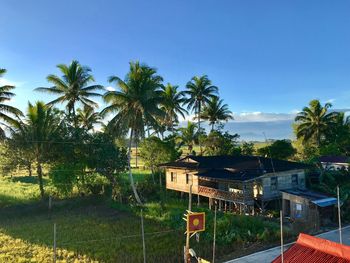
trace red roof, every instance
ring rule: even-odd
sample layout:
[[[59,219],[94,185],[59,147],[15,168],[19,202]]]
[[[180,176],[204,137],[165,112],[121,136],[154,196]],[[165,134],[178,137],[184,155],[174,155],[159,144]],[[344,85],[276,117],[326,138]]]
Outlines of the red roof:
[[[311,236],[304,234],[300,234],[297,242],[284,252],[284,262],[287,263],[313,262],[320,263],[350,263],[350,246],[342,245],[338,243],[316,237]],[[273,263],[277,263],[281,262],[281,255],[271,262]]]

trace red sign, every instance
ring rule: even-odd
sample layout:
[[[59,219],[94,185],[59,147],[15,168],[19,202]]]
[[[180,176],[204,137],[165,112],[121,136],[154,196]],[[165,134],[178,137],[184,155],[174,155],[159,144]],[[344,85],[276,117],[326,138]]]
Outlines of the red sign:
[[[205,213],[203,212],[201,213],[193,213],[187,214],[187,230],[189,233],[200,232],[205,230]]]

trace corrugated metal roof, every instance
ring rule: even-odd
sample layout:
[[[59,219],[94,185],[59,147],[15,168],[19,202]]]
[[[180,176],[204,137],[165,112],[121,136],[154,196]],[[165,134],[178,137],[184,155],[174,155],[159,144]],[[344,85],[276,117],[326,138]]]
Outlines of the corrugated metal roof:
[[[345,245],[338,244],[338,243],[316,237],[311,236],[304,234],[300,234],[297,242],[284,252],[284,263],[300,263],[304,262],[325,263],[350,263],[350,247]],[[272,263],[277,263],[281,262],[281,256],[272,261]]]
[[[324,199],[323,199],[311,201],[313,203],[320,207],[325,207],[337,204],[337,199],[335,198],[326,198]]]

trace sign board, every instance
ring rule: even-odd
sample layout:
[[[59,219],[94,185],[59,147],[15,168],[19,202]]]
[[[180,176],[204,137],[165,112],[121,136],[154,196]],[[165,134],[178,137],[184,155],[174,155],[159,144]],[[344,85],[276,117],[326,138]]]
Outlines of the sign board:
[[[199,212],[201,213],[193,213],[187,214],[187,232],[190,233],[200,232],[205,231],[205,213],[203,212]]]

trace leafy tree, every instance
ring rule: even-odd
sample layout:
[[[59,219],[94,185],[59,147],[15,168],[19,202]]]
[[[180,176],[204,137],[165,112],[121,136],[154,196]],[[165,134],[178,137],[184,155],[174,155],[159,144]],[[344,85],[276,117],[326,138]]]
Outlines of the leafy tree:
[[[186,100],[184,91],[178,91],[178,86],[175,86],[168,83],[164,88],[163,86],[163,91],[162,96],[164,97],[164,101],[162,107],[162,108],[166,114],[165,118],[165,122],[174,134],[174,123],[178,123],[178,114],[185,118],[185,114],[187,114],[187,112],[183,107],[183,105],[185,101]]]
[[[205,139],[203,143],[205,147],[205,154],[210,156],[221,155],[235,155],[240,153],[239,149],[237,146],[237,140],[240,136],[237,134],[232,135],[227,132],[223,133],[219,131],[213,130],[208,135]]]
[[[186,100],[188,110],[191,110],[195,112],[198,123],[197,124],[198,130],[201,130],[200,124],[202,108],[205,105],[210,102],[210,100],[216,96],[218,92],[218,88],[212,84],[207,75],[204,75],[199,77],[197,76],[193,77],[186,85],[187,91],[186,89],[185,93],[188,97]],[[200,146],[201,151],[202,153],[201,144]]]
[[[94,109],[90,107],[84,107],[84,109],[78,109],[77,112],[78,113],[77,118],[78,122],[80,126],[88,131],[93,130],[96,124],[102,124],[102,119],[101,115],[97,112],[94,112]]]
[[[9,128],[9,127],[14,125],[15,126],[18,124],[17,117],[22,116],[23,116],[22,112],[19,109],[4,103],[10,101],[11,98],[15,96],[16,95],[10,91],[16,87],[9,85],[3,85],[5,86],[0,86],[0,139],[4,139],[5,137],[5,128]],[[6,70],[0,68],[0,79],[6,72]]]
[[[38,102],[33,105],[29,102],[27,113],[25,120],[19,123],[16,132],[12,137],[20,143],[25,151],[31,151],[35,157],[35,159],[37,166],[37,173],[41,197],[44,198],[43,176],[42,165],[48,160],[52,142],[56,140],[59,128],[60,128],[60,120],[55,113],[53,109],[48,107],[42,102]]]
[[[105,93],[104,98],[105,102],[109,104],[102,112],[102,114],[116,113],[111,120],[108,125],[110,132],[117,134],[127,134],[129,131],[129,160],[128,164],[129,168],[129,175],[130,183],[136,199],[139,204],[142,204],[136,189],[132,175],[131,164],[131,151],[132,141],[135,135],[143,137],[145,130],[145,126],[156,127],[159,119],[164,118],[165,114],[160,108],[160,106],[163,102],[162,89],[161,90],[163,78],[156,74],[157,73],[155,69],[138,62],[131,62],[129,71],[124,81],[116,76],[109,77],[109,82],[117,84],[119,90],[115,91],[109,91]]]
[[[88,152],[88,167],[92,169],[105,177],[109,180],[112,190],[112,198],[115,198],[117,196],[116,187],[120,178],[120,174],[125,171],[128,164],[128,160],[126,150],[122,148],[117,147],[112,136],[105,133],[97,133],[93,134],[90,143],[91,146]]]
[[[254,143],[250,142],[243,142],[240,148],[241,148],[241,154],[244,155],[253,155],[253,154],[255,150],[254,145]]]
[[[174,139],[166,140],[162,140],[157,137],[152,136],[152,137],[147,138],[141,143],[140,148],[140,155],[144,161],[147,167],[151,168],[153,176],[155,171],[159,172],[157,168],[159,164],[168,162],[173,161],[179,158],[181,154],[177,148]],[[160,186],[161,184],[161,177],[159,177]]]
[[[67,103],[66,108],[68,112],[68,116],[72,119],[77,128],[76,109],[76,103],[81,103],[85,107],[91,108],[98,107],[98,104],[90,99],[92,97],[99,97],[102,95],[96,92],[98,90],[104,90],[104,86],[93,84],[95,85],[88,85],[94,82],[94,78],[91,74],[91,69],[85,66],[82,66],[77,60],[73,60],[70,65],[61,64],[57,65],[57,67],[63,75],[60,77],[56,75],[48,75],[46,80],[55,86],[49,87],[39,87],[34,90],[45,92],[52,94],[58,95],[58,98],[48,103],[48,105],[54,105],[60,103]]]
[[[207,121],[209,121],[209,123],[212,127],[211,128],[212,132],[214,129],[214,124],[218,124],[222,121],[226,121],[231,120],[233,119],[232,112],[228,109],[228,105],[227,104],[223,104],[223,100],[218,98],[219,97],[214,97],[210,99],[210,100],[205,106],[201,114],[201,118]]]
[[[198,134],[196,131],[196,124],[193,123],[189,121],[188,120],[187,127],[182,127],[178,129],[179,133],[177,137],[177,139],[180,143],[180,145],[186,145],[190,154],[193,152],[193,146],[198,143]]]
[[[326,134],[328,129],[335,124],[337,120],[338,114],[337,112],[327,112],[332,105],[330,103],[326,103],[323,107],[318,100],[313,100],[309,102],[309,107],[304,107],[302,111],[296,116],[295,120],[297,123],[296,134],[297,138],[303,138],[304,142],[312,141],[317,147],[321,145],[322,140],[324,140]]]
[[[296,151],[293,147],[291,142],[287,140],[275,140],[270,146],[266,146],[258,149],[257,153],[262,156],[266,156],[278,159],[287,159],[294,155]]]

